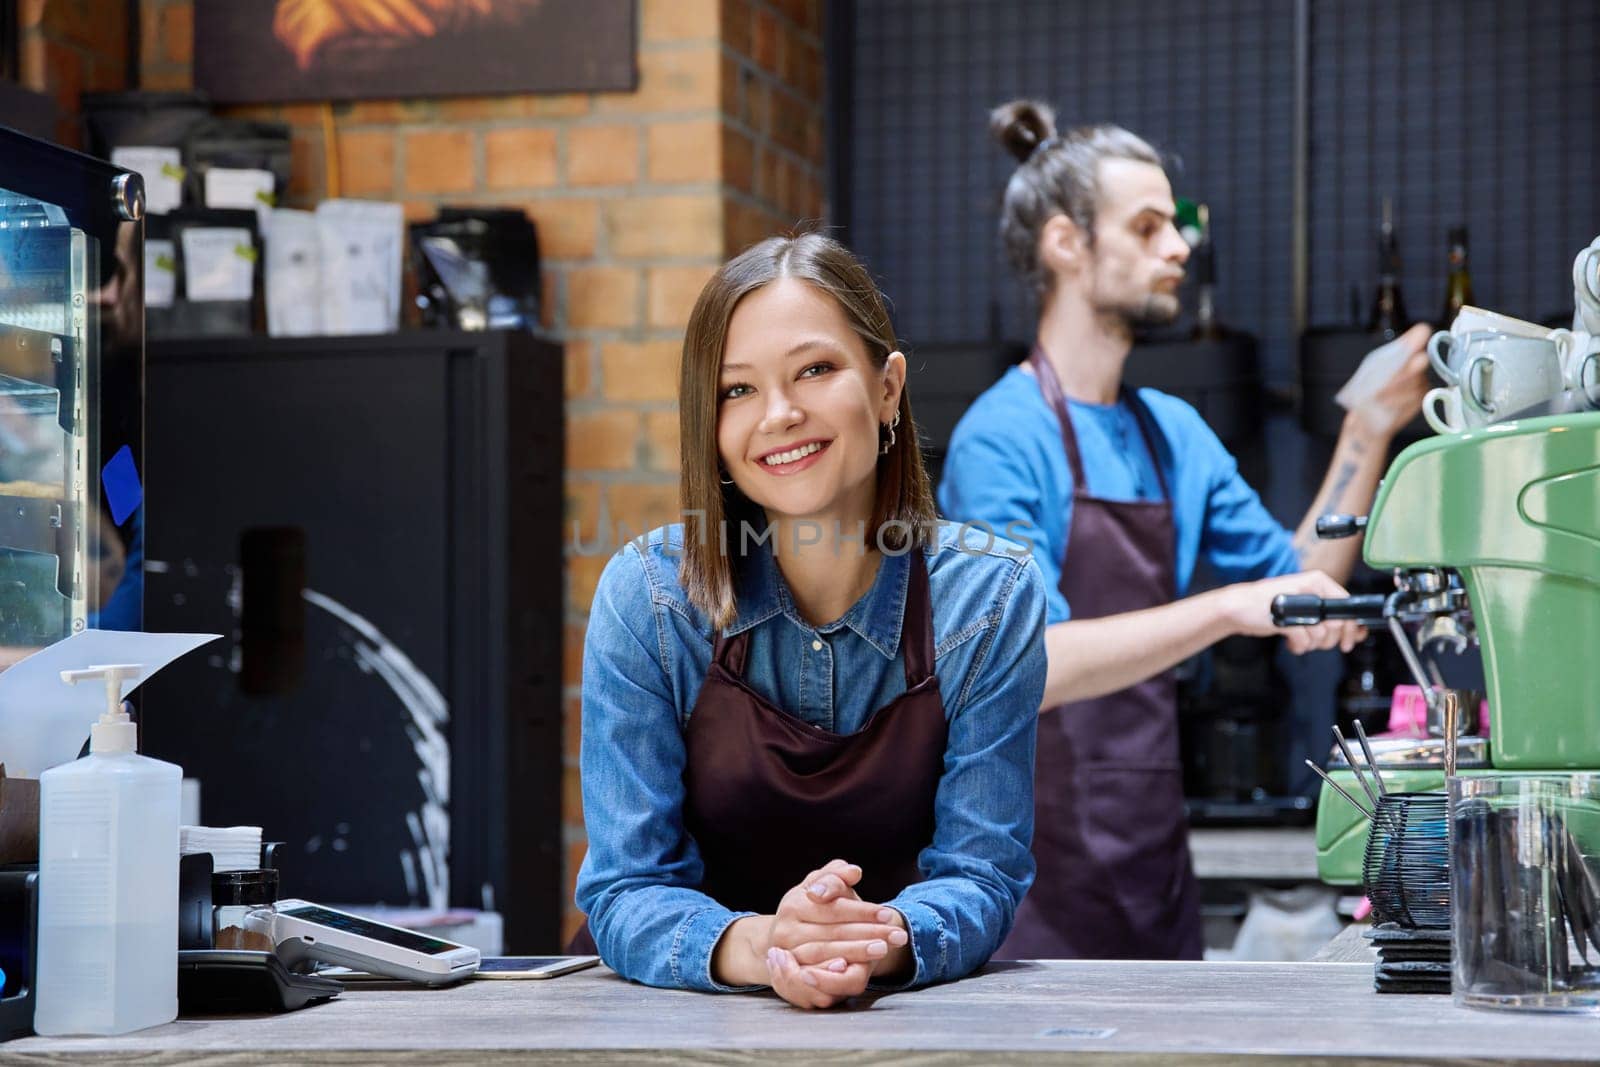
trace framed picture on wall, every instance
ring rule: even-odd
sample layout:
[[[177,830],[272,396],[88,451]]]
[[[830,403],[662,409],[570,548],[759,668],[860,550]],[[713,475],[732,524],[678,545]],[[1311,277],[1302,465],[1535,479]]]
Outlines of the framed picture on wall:
[[[195,85],[218,103],[240,103],[583,91],[627,91],[637,87],[635,0],[194,0]]]

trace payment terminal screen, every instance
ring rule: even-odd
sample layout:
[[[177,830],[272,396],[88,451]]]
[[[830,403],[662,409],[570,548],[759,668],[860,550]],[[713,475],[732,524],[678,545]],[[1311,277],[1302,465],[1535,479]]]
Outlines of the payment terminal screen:
[[[359,917],[314,906],[286,908],[281,914],[352,933],[406,949],[432,954],[438,954],[455,950],[461,946],[406,930],[370,921]]]

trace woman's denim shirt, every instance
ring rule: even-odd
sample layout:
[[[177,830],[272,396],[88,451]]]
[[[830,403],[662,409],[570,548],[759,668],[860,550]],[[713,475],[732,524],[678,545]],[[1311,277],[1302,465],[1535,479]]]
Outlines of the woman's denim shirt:
[[[605,962],[623,976],[653,986],[727,991],[711,974],[712,950],[727,927],[740,916],[702,892],[703,860],[684,822],[685,729],[712,656],[711,626],[689,602],[677,576],[684,531],[679,523],[627,544],[607,563],[593,600],[583,656],[581,770],[588,848],[575,891]],[[943,771],[935,795],[935,835],[917,858],[923,878],[886,903],[905,915],[916,964],[910,986],[962,977],[984,963],[1008,934],[1017,905],[1032,881],[1033,777],[1037,718],[1047,669],[1043,641],[1045,592],[1039,570],[1024,548],[968,530],[963,544],[954,525],[941,524],[938,539],[925,549],[933,611],[936,669],[949,726]],[[853,734],[906,688],[899,639],[910,570],[909,555],[884,555],[872,588],[841,619],[818,628],[802,619],[768,548],[752,546],[738,589],[736,619],[724,634],[752,631],[745,680],[779,709],[831,732]],[[809,872],[796,868],[796,885]]]

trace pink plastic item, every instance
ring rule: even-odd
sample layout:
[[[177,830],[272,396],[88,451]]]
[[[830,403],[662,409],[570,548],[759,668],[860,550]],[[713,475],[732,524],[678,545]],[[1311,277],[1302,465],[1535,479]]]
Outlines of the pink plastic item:
[[[1364,896],[1359,903],[1353,910],[1352,917],[1355,922],[1364,922],[1370,915],[1372,911],[1372,905],[1370,899]]]
[[[1391,736],[1427,738],[1427,706],[1421,690],[1417,685],[1396,685],[1392,696],[1387,735]],[[1479,703],[1475,732],[1482,736],[1487,736],[1489,728],[1489,710],[1486,700]]]

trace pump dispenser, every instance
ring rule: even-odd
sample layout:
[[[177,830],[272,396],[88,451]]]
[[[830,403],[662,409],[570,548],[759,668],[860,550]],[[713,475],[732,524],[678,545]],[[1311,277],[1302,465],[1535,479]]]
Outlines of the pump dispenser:
[[[108,665],[79,670],[61,671],[61,680],[67,684],[104,677],[107,706],[99,721],[91,727],[90,751],[94,753],[135,752],[137,747],[137,728],[124,708],[121,693],[121,684],[124,678],[137,678],[142,670],[139,665]]]
[[[40,778],[40,884],[35,1030],[44,1035],[124,1033],[172,1021],[177,1015],[178,843],[181,771],[177,766],[137,754],[137,728],[122,707],[122,683],[141,674],[142,666],[123,664],[60,672],[64,684],[103,679],[106,689],[106,709],[91,729],[89,756],[48,770]]]

